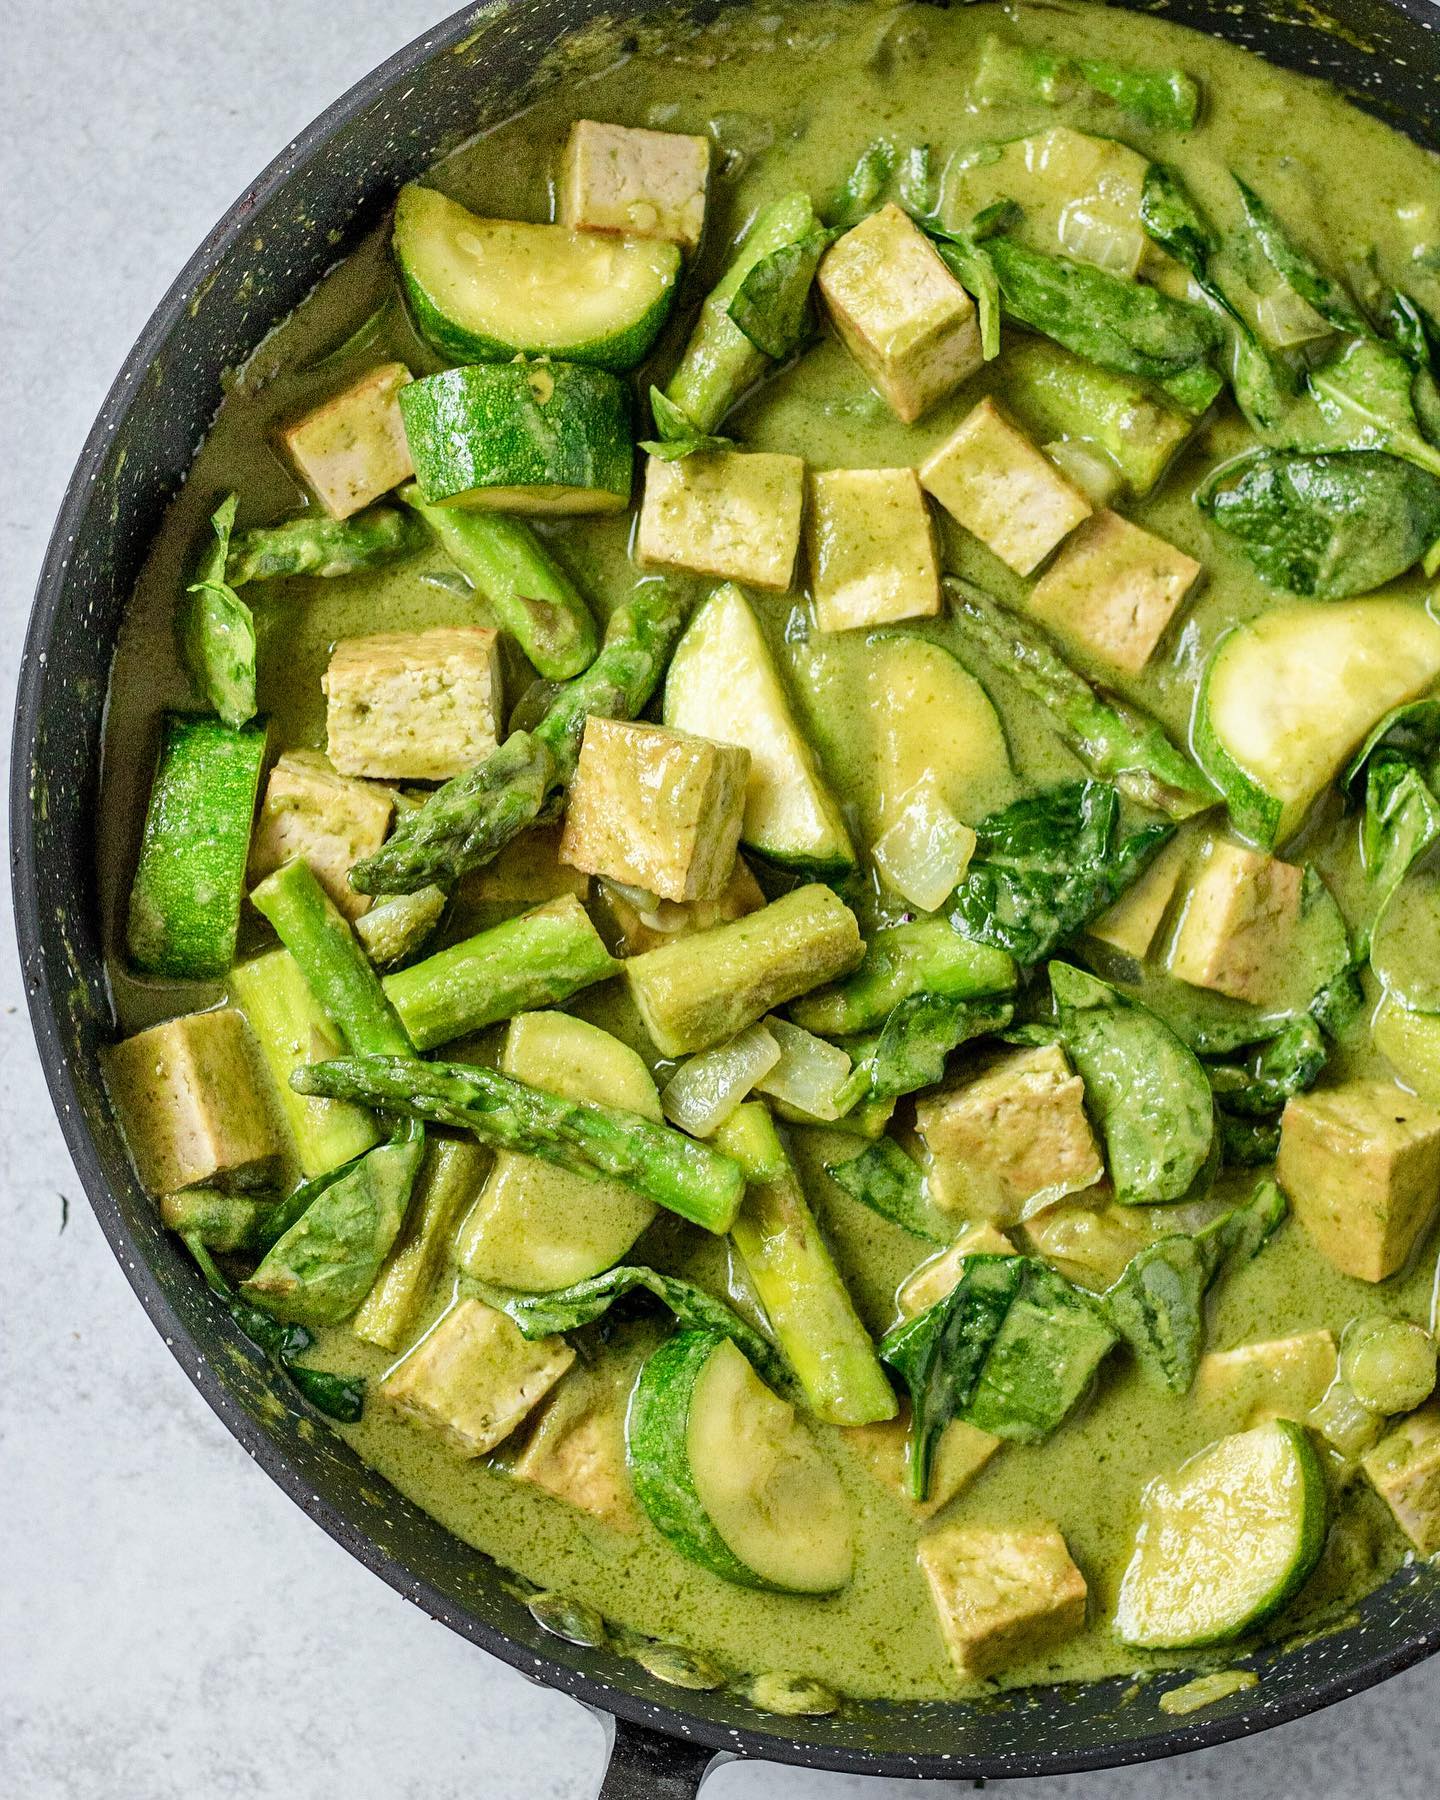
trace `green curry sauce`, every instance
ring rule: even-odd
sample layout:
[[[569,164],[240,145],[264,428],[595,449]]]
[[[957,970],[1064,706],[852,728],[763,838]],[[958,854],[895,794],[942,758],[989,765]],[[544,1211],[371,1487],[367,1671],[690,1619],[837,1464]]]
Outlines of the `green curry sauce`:
[[[758,203],[796,188],[831,197],[868,143],[931,144],[938,166],[965,150],[1061,124],[1120,139],[1178,169],[1202,204],[1233,214],[1227,169],[1242,173],[1336,271],[1375,250],[1382,268],[1412,271],[1414,295],[1440,313],[1440,276],[1420,255],[1440,243],[1440,170],[1433,157],[1316,84],[1276,70],[1239,50],[1141,15],[1080,7],[884,7],[821,3],[736,15],[653,42],[467,145],[434,172],[433,182],[482,216],[549,219],[553,168],[572,120],[581,117],[711,136],[717,145],[704,250],[690,288],[704,294]],[[362,1421],[339,1428],[365,1460],[457,1534],[541,1587],[575,1597],[632,1630],[693,1649],[729,1669],[797,1671],[853,1696],[938,1697],[961,1693],[914,1553],[922,1526],[905,1503],[837,1448],[858,1547],[853,1581],[828,1599],[747,1591],[684,1559],[648,1525],[620,1534],[505,1474],[501,1459],[464,1460],[374,1396],[390,1357],[338,1326],[324,1331],[310,1361],[371,1380]],[[171,620],[216,499],[237,490],[244,524],[284,518],[306,503],[304,489],[273,446],[278,428],[382,361],[401,359],[419,376],[445,366],[406,320],[382,234],[360,246],[239,371],[149,558],[124,625],[111,687],[98,847],[114,996],[122,1034],[211,1002],[216,991],[136,978],[123,958],[124,920],[160,711],[191,707]],[[1147,1665],[1110,1630],[1146,1482],[1235,1426],[1197,1398],[1159,1392],[1120,1354],[1108,1360],[1094,1393],[1043,1445],[1007,1445],[941,1517],[992,1526],[1053,1520],[1090,1583],[1089,1626],[1057,1648],[1002,1672],[1003,1683],[1090,1678]],[[368,632],[490,622],[489,612],[433,543],[389,569],[332,580],[289,578],[249,590],[259,631],[259,703],[274,749],[325,745],[322,676],[335,641]],[[1005,351],[915,425],[902,425],[829,332],[724,422],[746,449],[800,453],[815,468],[915,466],[986,393],[1007,394]],[[1150,497],[1123,502],[1127,515],[1202,562],[1205,579],[1161,656],[1117,685],[1187,743],[1198,676],[1221,633],[1277,604],[1235,542],[1210,527],[1191,502],[1199,477],[1250,441],[1234,408],[1222,400]],[[1257,1256],[1218,1280],[1209,1306],[1208,1347],[1220,1349],[1346,1322],[1378,1308],[1430,1323],[1435,1270],[1433,1231],[1403,1271],[1378,1288],[1339,1274],[1292,1219]],[[1058,100],[977,106],[966,97],[981,39],[993,31],[1051,53],[1186,69],[1205,95],[1200,124],[1189,132],[1150,128],[1086,87]],[[839,1191],[822,1166],[861,1148],[855,1138],[809,1127],[791,1134],[805,1187],[864,1322],[877,1339],[894,1323],[896,1287],[932,1249]],[[1338,1487],[1325,1555],[1280,1628],[1300,1632],[1335,1617],[1397,1564],[1407,1547],[1366,1482]],[[1083,773],[1038,704],[1002,677],[993,687],[1015,763],[986,805]],[[602,612],[631,589],[631,514],[545,523],[574,579]],[[668,1269],[748,1305],[725,1246],[663,1214],[626,1260]],[[1333,802],[1291,856],[1315,860],[1346,907],[1362,892],[1353,819]],[[943,566],[1019,606],[1027,586],[941,513]],[[618,981],[572,1000],[567,1008],[655,1056]],[[765,595],[756,604],[778,658],[810,635],[805,598]],[[1333,1052],[1324,1081],[1389,1070],[1360,1027]],[[822,695],[835,741],[861,740],[854,687],[838,677]],[[854,821],[862,772],[842,753],[825,765]],[[653,357],[668,372],[693,315],[683,301]],[[1220,1176],[1216,1198],[1243,1199],[1256,1171],[1236,1168]],[[1417,568],[1386,591],[1420,606],[1427,586]],[[269,943],[262,921],[247,909],[240,954]],[[905,629],[959,646],[945,617]],[[500,1029],[458,1048],[493,1062]],[[511,698],[526,685],[522,659],[507,647]],[[430,1302],[435,1315],[451,1300],[448,1274]]]

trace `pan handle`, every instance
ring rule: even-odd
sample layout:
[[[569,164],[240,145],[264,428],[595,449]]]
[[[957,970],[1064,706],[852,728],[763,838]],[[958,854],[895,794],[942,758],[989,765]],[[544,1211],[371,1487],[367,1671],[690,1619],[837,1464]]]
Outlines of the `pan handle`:
[[[696,1800],[705,1779],[717,1765],[734,1758],[700,1745],[665,1735],[607,1714],[597,1713],[609,1738],[609,1759],[597,1800]]]

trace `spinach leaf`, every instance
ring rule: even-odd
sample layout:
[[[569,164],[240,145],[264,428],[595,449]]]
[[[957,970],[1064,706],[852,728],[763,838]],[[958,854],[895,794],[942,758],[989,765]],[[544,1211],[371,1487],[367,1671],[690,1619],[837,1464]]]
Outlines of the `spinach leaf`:
[[[976,851],[954,898],[951,922],[964,936],[1008,950],[1022,965],[1038,962],[1106,908],[1139,873],[1175,828],[1158,822],[1117,838],[1120,808],[1117,790],[1105,782],[1086,780],[1063,784],[1017,802],[978,824]]]
[[[998,356],[1001,342],[1001,295],[998,274],[982,238],[956,229],[946,229],[930,218],[918,218],[917,222],[929,237],[937,253],[950,271],[976,301],[983,359],[990,362]]]
[[[1276,587],[1311,599],[1340,599],[1372,591],[1409,569],[1440,536],[1440,480],[1412,462],[1378,451],[1309,454],[1264,449],[1215,469],[1196,492],[1196,504],[1216,526],[1233,538],[1262,579]]]
[[[1084,58],[1076,66],[1087,85],[1108,97],[1144,124],[1155,129],[1191,130],[1197,121],[1201,94],[1195,80],[1180,69],[1155,69],[1104,59]]]
[[[947,577],[944,584],[953,620],[964,647],[975,657],[1010,679],[1047,709],[1059,734],[1093,775],[1110,782],[1139,804],[1181,820],[1216,804],[1218,797],[1205,776],[1172,742],[1158,721],[1134,707],[1100,692],[1066,662],[1042,630],[970,583]]]
[[[941,1081],[948,1056],[963,1043],[1003,1028],[1013,1019],[1013,1007],[1004,1001],[970,1000],[923,993],[906,997],[891,1011],[872,1049],[862,1058],[856,1058],[856,1069],[868,1072],[870,1098],[891,1099]]]
[[[468,1282],[491,1305],[505,1312],[528,1340],[576,1330],[598,1321],[618,1299],[637,1290],[647,1291],[672,1312],[683,1328],[708,1331],[729,1338],[770,1385],[784,1386],[789,1379],[783,1361],[770,1341],[722,1302],[689,1281],[637,1265],[620,1265],[569,1287],[545,1293],[531,1294],[496,1289],[475,1281]]]
[[[699,432],[686,413],[653,384],[650,390],[650,405],[660,439],[641,442],[640,447],[650,455],[665,461],[678,460],[692,455],[734,449],[734,440],[723,436]]]
[[[1352,339],[1337,355],[1309,373],[1309,387],[1316,405],[1328,425],[1341,436],[1333,448],[1380,450],[1405,460],[1440,477],[1440,451],[1426,439],[1417,417],[1413,394],[1415,377],[1411,365],[1398,350],[1369,336]]]
[[[1363,335],[1366,327],[1345,287],[1317,266],[1289,237],[1278,219],[1265,202],[1240,177],[1235,177],[1252,241],[1277,275],[1334,327],[1350,334]]]
[[[1038,101],[1056,106],[1072,98],[1080,81],[1115,103],[1143,124],[1158,129],[1190,130],[1198,117],[1200,94],[1196,81],[1179,69],[1149,68],[1108,59],[1090,58],[1075,60],[1059,57],[1030,45],[1013,44],[992,34],[984,38],[973,92],[981,105]]]
[[[1048,971],[1064,1045],[1085,1085],[1086,1099],[1100,1129],[1117,1200],[1123,1204],[1166,1203],[1187,1197],[1213,1168],[1218,1150],[1215,1138],[1214,1104],[1206,1074],[1194,1054],[1155,1013],[1101,980],[1071,965],[1053,962]]]
[[[188,1233],[183,1238],[210,1289],[222,1301],[240,1331],[266,1355],[316,1410],[343,1423],[356,1423],[363,1414],[365,1386],[364,1377],[345,1377],[299,1365],[294,1359],[314,1345],[313,1334],[299,1323],[282,1323],[239,1299],[199,1237]]]
[[[1247,1260],[1257,1253],[1286,1216],[1287,1205],[1276,1183],[1262,1180],[1249,1202],[1218,1217],[1194,1236],[1178,1233],[1161,1238],[1136,1254],[1101,1301],[1115,1331],[1131,1346],[1146,1380],[1180,1395],[1189,1390],[1203,1352],[1205,1335],[1204,1296],[1225,1262]]]
[[[1375,922],[1371,934],[1369,958],[1371,968],[1387,994],[1409,1010],[1421,1013],[1440,1013],[1440,874],[1429,862],[1407,870]]]
[[[822,257],[838,233],[816,225],[796,241],[783,245],[759,260],[746,275],[727,310],[729,318],[760,352],[778,361],[792,355],[815,330],[815,316],[810,293]]]
[[[909,148],[900,164],[896,182],[897,200],[904,210],[918,220],[933,215],[939,203],[939,174],[929,145],[914,145]]]
[[[1008,237],[997,237],[986,249],[995,269],[1006,314],[1098,366],[1153,382],[1185,411],[1198,415],[1209,407],[1224,384],[1208,360],[1222,337],[1215,319],[1207,310],[1094,267],[1031,249]]]
[[[897,1142],[884,1136],[856,1156],[840,1162],[825,1165],[827,1174],[843,1191],[881,1217],[924,1240],[941,1245],[951,1242],[952,1232],[937,1216],[928,1201],[922,1170]]]
[[[1100,1304],[1042,1261],[1025,1257],[1022,1285],[992,1346],[963,1416],[972,1425],[1008,1440],[1035,1444],[1050,1434],[1082,1398],[1098,1367],[1118,1339]]]
[[[1227,1062],[1207,1065],[1206,1071],[1215,1097],[1222,1110],[1252,1121],[1280,1113],[1289,1098],[1314,1086],[1330,1055],[1318,1023],[1308,1014],[1285,1024],[1274,1036],[1253,1049],[1251,1056],[1241,1063]]]
[[[1277,1119],[1249,1119],[1237,1117],[1221,1108],[1218,1117],[1222,1162],[1225,1167],[1248,1168],[1265,1166],[1274,1162],[1279,1152],[1280,1127]]]
[[[424,1134],[416,1132],[369,1150],[313,1197],[292,1226],[272,1245],[241,1291],[248,1300],[278,1318],[316,1326],[338,1323],[354,1312],[366,1298],[402,1225],[425,1148]]]
[[[838,230],[849,229],[875,209],[896,167],[896,149],[889,140],[882,138],[876,140],[862,152],[840,191],[824,212],[827,223]]]
[[[180,607],[178,621],[182,657],[196,689],[225,724],[236,730],[256,714],[256,635],[252,611],[225,579],[238,500],[232,492],[211,517],[214,539],[201,559]]]

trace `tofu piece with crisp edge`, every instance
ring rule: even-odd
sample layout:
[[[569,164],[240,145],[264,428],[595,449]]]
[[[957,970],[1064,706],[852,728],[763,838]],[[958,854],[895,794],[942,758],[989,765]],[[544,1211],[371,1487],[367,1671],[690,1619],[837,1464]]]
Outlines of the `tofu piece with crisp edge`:
[[[661,725],[591,717],[586,724],[576,772],[571,784],[559,858],[572,867],[679,903],[714,898],[728,881],[735,864],[751,758],[748,750]]]
[[[1297,1218],[1323,1255],[1344,1275],[1379,1283],[1400,1269],[1434,1217],[1440,1201],[1440,1110],[1386,1080],[1357,1079],[1290,1098],[1284,1110],[1276,1174]]]
[[[988,396],[969,413],[954,433],[935,449],[919,471],[924,488],[968,531],[1019,575],[1029,575],[1057,545],[1091,515],[1091,504],[1082,491],[1046,457]]]
[[[574,1369],[546,1400],[529,1437],[511,1470],[514,1476],[617,1529],[633,1533],[638,1527],[639,1517],[627,1471],[624,1422],[635,1368],[602,1360],[598,1364]]]
[[[714,452],[667,461],[653,456],[647,460],[644,494],[635,537],[635,558],[643,568],[673,568],[776,592],[788,591],[793,581],[804,503],[804,463],[801,457],[775,453]]]
[[[818,284],[841,340],[877,390],[903,422],[911,424],[977,370],[984,361],[977,314],[972,297],[952,275],[927,238],[899,206],[890,202],[845,233],[827,252],[818,271]]]
[[[501,693],[498,632],[485,626],[439,627],[417,633],[381,633],[341,640],[335,647],[322,684],[327,700],[327,739],[330,762],[343,775],[389,779],[443,781],[466,770],[496,747],[500,725]]]
[[[812,589],[817,629],[828,632],[870,627],[905,619],[936,616],[941,606],[940,572],[932,524],[922,488],[913,468],[823,470],[812,475],[807,534]]]
[[[305,750],[282,753],[270,772],[252,839],[248,879],[252,886],[293,858],[302,856],[341,912],[353,920],[371,905],[370,896],[359,893],[349,885],[348,872],[355,863],[378,850],[388,835],[394,808],[394,796],[390,789],[338,774],[323,755]]]
[[[923,1537],[916,1554],[929,1585],[943,1636],[957,1671],[965,1680],[985,1679],[1001,1670],[1031,1660],[1084,1628],[1088,1587],[1059,1530],[1048,1523],[1024,1531],[952,1525]]]
[[[1117,900],[1086,927],[1087,934],[1139,963],[1147,957],[1174,899],[1196,846],[1192,834],[1182,832],[1170,841]]]
[[[703,233],[710,163],[710,144],[704,137],[616,125],[592,120],[579,120],[572,126],[562,157],[558,183],[559,222],[573,229],[657,239],[678,244],[687,255],[696,251]]]
[[[283,1148],[278,1121],[270,1106],[263,1067],[241,1012],[225,1007],[175,1018],[137,1033],[104,1053],[106,1083],[127,1144],[144,1187],[158,1195],[202,1185],[238,1187],[258,1186],[277,1173]]]
[[[1196,1405],[1214,1408],[1224,1420],[1226,1430],[1241,1430],[1277,1417],[1303,1423],[1311,1410],[1322,1400],[1336,1375],[1338,1350],[1332,1333],[1324,1327],[1281,1338],[1249,1343],[1224,1351],[1206,1352],[1199,1364],[1191,1396]]]
[[[1084,1106],[1084,1086],[1058,1043],[1007,1054],[978,1075],[924,1099],[916,1107],[916,1128],[930,1159],[927,1179],[936,1203],[975,1222],[985,1221],[1000,1227],[1016,1223],[1042,1194],[1055,1199],[1095,1184],[1105,1170]]]
[[[386,1376],[378,1388],[381,1396],[403,1414],[440,1433],[452,1449],[467,1459],[484,1455],[505,1439],[551,1390],[575,1361],[575,1353],[558,1335],[528,1341],[506,1314],[468,1297],[456,1303]]]
[[[332,517],[344,520],[414,476],[414,467],[398,401],[399,391],[413,379],[408,369],[399,362],[380,365],[282,431],[282,442],[294,465]]]
[[[1300,867],[1222,839],[1214,839],[1203,853],[1185,901],[1169,956],[1169,972],[1179,980],[1247,1002],[1262,1003],[1272,995],[1283,975],[1300,916],[1304,875]]]
[[[1032,591],[1031,611],[1066,641],[1107,666],[1136,675],[1146,667],[1176,613],[1200,577],[1203,568],[1195,559],[1113,511],[1103,510],[1081,526],[1068,541]]]
[[[926,1260],[901,1284],[896,1297],[898,1309],[905,1318],[917,1316],[942,1300],[952,1291],[961,1277],[965,1258],[976,1255],[1014,1255],[1015,1247],[1002,1231],[987,1222],[963,1228],[953,1243],[939,1255]]]
[[[1397,1424],[1362,1460],[1362,1466],[1372,1485],[1389,1508],[1397,1524],[1421,1556],[1440,1554],[1440,1401],[1432,1401]]]

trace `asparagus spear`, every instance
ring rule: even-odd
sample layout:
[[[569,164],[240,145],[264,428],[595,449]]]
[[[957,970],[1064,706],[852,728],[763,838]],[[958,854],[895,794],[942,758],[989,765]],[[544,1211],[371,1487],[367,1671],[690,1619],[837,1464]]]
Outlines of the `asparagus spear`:
[[[734,1160],[665,1126],[622,1109],[565,1099],[480,1066],[421,1061],[413,1056],[363,1055],[301,1068],[291,1078],[298,1091],[354,1100],[387,1111],[467,1129],[493,1147],[536,1156],[581,1175],[619,1179],[656,1203],[715,1233],[730,1229],[743,1194],[743,1174]]]
[[[432,1143],[405,1225],[352,1325],[356,1335],[389,1351],[398,1350],[408,1335],[442,1266],[451,1230],[478,1189],[488,1158],[480,1146],[466,1140],[444,1139]]]
[[[426,1050],[519,1013],[554,1004],[611,975],[618,967],[577,898],[570,894],[489,929],[384,979],[383,987],[417,1049]]]
[[[424,542],[424,530],[412,516],[391,506],[377,505],[342,521],[314,512],[278,524],[234,533],[229,542],[224,576],[233,589],[252,582],[300,575],[336,577],[381,567],[414,551]]]
[[[193,686],[225,724],[237,730],[256,713],[256,634],[252,611],[226,580],[229,547],[238,500],[232,492],[210,518],[214,535],[196,568],[194,581],[186,587],[177,615],[181,651]]]
[[[373,964],[381,968],[394,968],[420,949],[436,928],[448,907],[450,897],[445,889],[436,885],[428,885],[412,892],[394,895],[368,908],[355,922],[355,932]]]
[[[1016,984],[1016,965],[1006,952],[965,938],[942,917],[882,928],[868,940],[863,960],[853,974],[841,982],[805,995],[790,1006],[790,1017],[806,1030],[828,1036],[846,1036],[880,1027],[899,1003],[920,993],[944,999],[968,1000],[1011,992]]]
[[[533,731],[514,731],[488,759],[442,786],[421,807],[401,818],[386,845],[351,869],[351,884],[364,893],[406,893],[432,883],[451,887],[464,873],[491,860],[501,848],[539,818],[572,775],[587,717],[634,718],[656,689],[684,621],[680,600],[662,583],[646,582],[610,618],[600,652],[587,671],[559,689]]]
[[[798,1379],[810,1408],[822,1420],[842,1426],[869,1424],[895,1416],[896,1399],[805,1198],[800,1182],[764,1104],[743,1103],[716,1133],[713,1142],[742,1166],[748,1181],[747,1192],[730,1234],[782,1349]]]
[[[948,577],[945,584],[953,617],[967,648],[1010,677],[1048,709],[1062,737],[1093,775],[1113,782],[1134,801],[1179,820],[1217,805],[1219,799],[1200,771],[1170,740],[1160,723],[1129,704],[1104,697],[1067,663],[1040,630],[969,583]]]
[[[426,523],[455,567],[489,600],[500,625],[514,636],[522,651],[543,677],[559,680],[576,676],[594,660],[599,642],[594,618],[584,598],[524,519],[495,512],[458,510],[425,504],[415,483],[401,487],[399,497]]]

